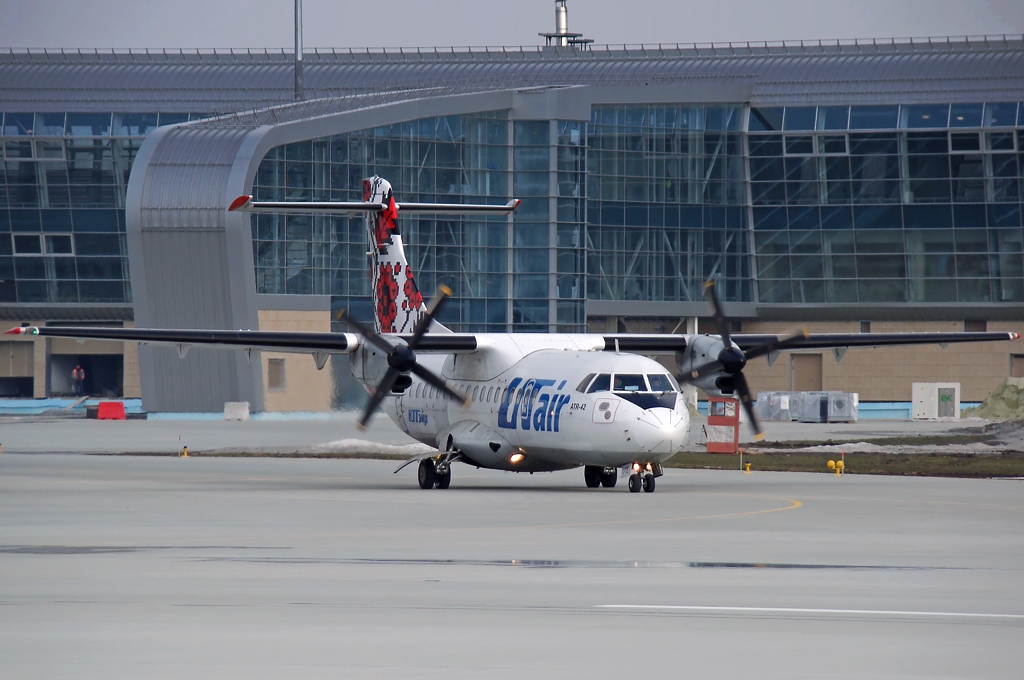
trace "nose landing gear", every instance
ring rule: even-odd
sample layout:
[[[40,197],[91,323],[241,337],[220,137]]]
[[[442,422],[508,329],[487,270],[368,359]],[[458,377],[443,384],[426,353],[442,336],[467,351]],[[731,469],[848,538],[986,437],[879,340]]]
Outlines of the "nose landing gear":
[[[634,463],[631,468],[633,472],[630,476],[628,482],[628,488],[631,493],[638,493],[642,490],[648,493],[654,493],[656,484],[656,477],[663,475],[663,470],[660,463],[652,463],[646,464]]]

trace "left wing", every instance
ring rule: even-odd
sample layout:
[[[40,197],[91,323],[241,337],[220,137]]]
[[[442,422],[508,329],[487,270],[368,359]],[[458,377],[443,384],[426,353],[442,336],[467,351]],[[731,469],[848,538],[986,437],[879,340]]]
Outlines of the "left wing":
[[[813,334],[787,339],[786,350],[803,349],[825,349],[859,347],[873,347],[930,344],[945,344],[1017,340],[1021,335],[1011,332],[929,332],[925,333],[843,333]],[[605,351],[622,351],[652,354],[669,354],[685,350],[693,339],[702,336],[666,334],[604,334]],[[766,334],[739,334],[731,336],[732,341],[744,351],[776,341],[782,336]]]

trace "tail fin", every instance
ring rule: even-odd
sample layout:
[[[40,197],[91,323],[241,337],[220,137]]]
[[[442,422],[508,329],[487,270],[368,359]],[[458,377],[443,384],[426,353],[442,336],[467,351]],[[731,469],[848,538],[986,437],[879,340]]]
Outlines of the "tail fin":
[[[318,214],[323,215],[365,212],[372,265],[373,300],[375,311],[375,330],[379,333],[412,333],[428,312],[406,257],[397,221],[398,211],[414,214],[508,214],[514,211],[521,202],[514,198],[504,205],[477,204],[413,203],[396,204],[391,184],[383,178],[374,176],[363,180],[364,200],[360,202],[334,202],[254,201],[251,195],[238,196],[228,207],[229,211],[264,213]],[[451,332],[435,320],[431,324],[429,332]]]
[[[427,311],[424,301],[407,260],[397,220],[398,208],[395,201],[391,184],[385,179],[375,176],[363,180],[364,202],[385,205],[382,211],[366,211],[370,251],[372,260],[372,291],[375,314],[374,319],[375,328],[378,333],[412,333]],[[447,330],[442,326],[433,330]]]

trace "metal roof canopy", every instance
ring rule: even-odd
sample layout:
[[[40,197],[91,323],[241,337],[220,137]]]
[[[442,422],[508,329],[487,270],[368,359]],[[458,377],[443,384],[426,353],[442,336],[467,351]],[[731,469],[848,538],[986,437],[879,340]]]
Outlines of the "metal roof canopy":
[[[333,103],[335,111],[309,117],[311,102],[256,113],[256,118],[243,125],[234,117],[159,128],[145,140],[133,167],[127,193],[127,237],[136,324],[148,328],[258,329],[259,300],[256,290],[249,214],[227,212],[231,199],[250,192],[256,172],[265,153],[279,145],[427,117],[500,110],[530,114],[538,107],[568,117],[589,116],[589,102],[580,97],[579,87],[560,90],[521,92],[507,91],[408,99],[375,106],[361,106],[357,98]],[[263,408],[262,363],[249,363],[245,353],[193,348],[182,358],[174,349],[140,346],[139,357],[144,408],[151,411],[220,411],[225,401],[249,401],[256,412]],[[264,117],[276,118],[274,125],[263,121]]]
[[[584,49],[562,47],[311,50],[304,53],[306,93],[311,98],[418,88],[464,86],[482,90],[551,85],[583,85],[636,86],[677,83],[689,79],[743,78],[755,83],[750,100],[753,104],[820,103],[915,103],[1019,100],[1024,94],[1024,36],[981,36],[897,40],[818,41],[668,45],[614,45]],[[0,108],[11,111],[96,111],[141,112],[183,110],[202,113],[232,112],[292,101],[294,84],[290,50],[128,50],[124,51],[10,50],[0,53]]]

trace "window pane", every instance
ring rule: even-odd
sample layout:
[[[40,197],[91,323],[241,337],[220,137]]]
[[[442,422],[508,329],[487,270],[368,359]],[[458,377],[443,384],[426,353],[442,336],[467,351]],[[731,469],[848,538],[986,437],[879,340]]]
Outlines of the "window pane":
[[[950,127],[980,127],[982,122],[983,104],[952,104],[949,123]]]
[[[42,253],[41,248],[40,237],[37,235],[24,235],[14,234],[14,252],[18,254],[33,254]]]
[[[624,391],[628,392],[643,391],[648,391],[643,374],[614,374],[614,380],[613,391]]]
[[[845,130],[849,128],[850,106],[829,106],[827,107],[819,107],[817,123],[818,129],[823,130]]]
[[[72,254],[72,241],[70,235],[46,235],[44,238],[46,245],[46,252],[49,254]]]
[[[783,117],[783,108],[755,108],[750,108],[749,131],[777,131],[782,129]]]
[[[593,393],[603,391],[610,391],[610,374],[600,374],[590,386],[587,393]]]
[[[898,106],[855,106],[851,108],[850,129],[884,129],[897,127]]]
[[[1016,121],[1017,105],[1016,101],[1011,103],[989,103],[985,105],[984,126],[989,127],[1007,126],[1012,127]]]
[[[816,107],[786,107],[785,111],[784,130],[815,130]]]
[[[947,127],[950,105],[919,105],[917,106],[908,106],[904,107],[905,123],[905,127],[910,128],[943,128]]]

